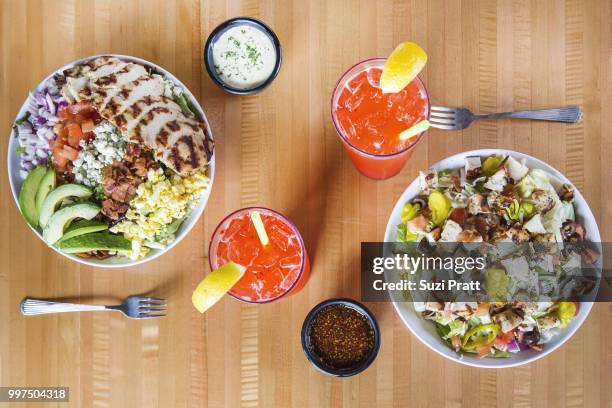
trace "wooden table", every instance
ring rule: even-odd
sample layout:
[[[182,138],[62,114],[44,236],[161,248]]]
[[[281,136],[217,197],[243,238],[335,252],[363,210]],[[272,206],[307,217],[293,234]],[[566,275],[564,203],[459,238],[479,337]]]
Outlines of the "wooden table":
[[[475,148],[502,147],[529,153],[562,170],[584,193],[598,219],[603,238],[612,240],[612,178],[604,176],[612,171],[612,3],[608,0],[576,1],[441,1],[333,1],[161,1],[37,1],[1,0],[0,5],[0,127],[5,150],[8,130],[27,92],[52,70],[74,59],[98,53],[128,54],[151,60],[176,74],[199,98],[211,122],[217,145],[217,176],[206,212],[189,236],[168,254],[146,265],[122,270],[105,270],[77,265],[51,251],[28,229],[11,198],[6,175],[2,171],[0,193],[0,386],[70,386],[72,407],[316,407],[463,406],[612,407],[612,303],[596,305],[583,327],[564,347],[538,362],[515,369],[485,370],[465,367],[437,356],[410,335],[389,304],[371,304],[382,330],[382,346],[375,364],[358,377],[343,380],[324,377],[307,363],[298,337],[305,314],[319,301],[334,296],[359,297],[359,242],[382,239],[388,215],[397,198],[420,170],[451,154]],[[480,112],[580,104],[584,109],[584,122],[576,125],[500,121],[476,124],[462,133],[431,131],[398,177],[380,183],[360,176],[344,153],[330,119],[329,100],[335,82],[348,66],[368,57],[387,55],[398,43],[409,38],[423,45],[430,57],[423,75],[435,104],[466,106]],[[313,262],[311,280],[300,294],[266,306],[247,306],[227,297],[203,317],[190,306],[191,291],[208,270],[207,245],[213,228],[228,212],[246,205],[267,205],[291,216],[303,234]],[[283,45],[283,67],[274,84],[262,94],[243,98],[226,95],[212,83],[202,66],[202,47],[214,26],[235,15],[257,16],[273,26]],[[131,321],[112,314],[87,314],[23,318],[17,308],[23,296],[99,298],[105,300],[148,291],[169,298],[170,315],[163,320]],[[0,168],[6,168],[5,156],[0,155]]]

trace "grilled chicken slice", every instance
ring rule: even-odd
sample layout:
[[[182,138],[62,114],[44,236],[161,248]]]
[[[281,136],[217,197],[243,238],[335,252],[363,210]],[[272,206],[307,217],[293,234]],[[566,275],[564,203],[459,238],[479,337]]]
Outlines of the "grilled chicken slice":
[[[145,97],[136,102],[121,113],[115,116],[113,120],[116,125],[128,135],[137,126],[142,118],[150,111],[156,108],[164,107],[176,113],[173,117],[174,120],[179,118],[178,112],[182,112],[180,106],[171,99],[165,96],[158,97]]]
[[[158,97],[163,95],[165,90],[165,85],[163,81],[160,77],[145,76],[132,82],[126,84],[118,88],[112,88],[118,91],[110,98],[106,98],[104,103],[95,103],[100,115],[107,119],[112,121],[115,116],[121,113],[142,99],[148,97]]]
[[[76,101],[79,102],[83,99],[78,94],[89,87],[91,81],[103,76],[108,75],[120,70],[128,64],[114,57],[99,57],[84,64],[78,65],[63,72],[66,79],[66,84],[63,88],[63,95],[68,101],[72,103]]]
[[[172,109],[167,106],[157,106],[142,116],[137,125],[131,128],[128,134],[129,140],[136,143],[143,143],[154,151],[156,158],[180,174],[190,174],[207,163],[206,140],[204,132],[199,123],[184,116],[180,110]]]
[[[123,61],[113,57],[100,57],[96,59],[64,71],[65,81],[62,92],[71,96],[70,101],[85,102],[91,103],[97,110],[100,115],[114,124],[124,133],[131,142],[143,144],[152,150],[156,158],[181,175],[188,175],[206,165],[212,152],[212,146],[207,131],[202,123],[185,115],[178,104],[166,95],[166,85],[162,77],[155,75],[150,75],[142,65]]]
[[[107,88],[117,88],[134,81],[148,74],[146,70],[142,65],[133,63],[124,64],[124,66],[118,70],[105,75],[96,75],[91,77],[91,83],[90,85],[92,89]]]

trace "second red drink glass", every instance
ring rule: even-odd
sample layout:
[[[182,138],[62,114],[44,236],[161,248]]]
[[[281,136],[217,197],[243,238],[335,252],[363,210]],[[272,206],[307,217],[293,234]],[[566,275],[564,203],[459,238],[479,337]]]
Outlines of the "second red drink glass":
[[[423,133],[404,141],[399,138],[400,133],[429,116],[430,108],[429,96],[423,82],[417,77],[401,91],[396,93],[383,94],[379,84],[380,77],[386,58],[374,58],[359,63],[351,68],[340,78],[332,95],[331,108],[333,122],[347,152],[357,169],[363,174],[374,179],[387,179],[397,174],[412,154],[417,143],[421,140]]]

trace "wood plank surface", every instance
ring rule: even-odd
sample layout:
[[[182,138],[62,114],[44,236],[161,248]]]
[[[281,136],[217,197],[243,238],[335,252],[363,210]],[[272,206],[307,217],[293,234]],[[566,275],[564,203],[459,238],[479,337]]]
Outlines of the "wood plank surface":
[[[0,178],[0,386],[70,386],[70,403],[47,406],[100,407],[528,407],[612,407],[612,303],[596,305],[582,328],[559,350],[535,363],[515,369],[487,370],[464,367],[436,355],[410,335],[389,304],[371,304],[382,330],[382,346],[376,362],[361,375],[348,379],[325,378],[311,367],[301,351],[299,335],[304,316],[318,301],[337,296],[359,297],[359,242],[381,240],[389,213],[400,194],[420,170],[450,155],[475,148],[494,147],[513,149],[534,155],[564,172],[583,192],[597,218],[604,240],[612,240],[612,120],[612,2],[608,0],[360,0],[207,0],[76,0],[68,1],[0,0],[0,138],[5,152],[9,128],[28,91],[51,71],[76,58],[102,53],[130,54],[159,64],[179,77],[199,98],[211,122],[217,148],[216,180],[205,214],[185,240],[163,257],[138,267],[110,271],[77,265],[51,251],[28,229],[12,199],[5,171]],[[584,122],[574,125],[502,121],[477,123],[460,134],[431,130],[400,175],[380,183],[359,175],[344,152],[330,119],[330,94],[341,73],[361,59],[387,55],[399,42],[410,39],[426,48],[430,58],[423,74],[434,104],[465,106],[480,113],[579,104],[584,108]],[[267,205],[292,217],[302,233],[312,260],[312,276],[299,294],[265,306],[244,305],[228,297],[202,317],[192,308],[189,295],[208,269],[207,248],[212,229],[230,211],[248,205]],[[273,85],[260,95],[244,97],[228,96],[214,85],[203,68],[201,56],[206,37],[218,23],[237,15],[257,16],[273,27],[283,46],[283,68]],[[114,299],[150,290],[169,299],[170,316],[162,320],[132,321],[110,314],[73,314],[23,318],[17,307],[24,296]],[[0,168],[6,168],[6,156],[1,154]]]

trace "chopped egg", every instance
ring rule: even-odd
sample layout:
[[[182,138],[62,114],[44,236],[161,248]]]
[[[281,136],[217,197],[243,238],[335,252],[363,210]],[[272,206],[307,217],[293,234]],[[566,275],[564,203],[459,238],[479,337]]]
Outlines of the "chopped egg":
[[[166,232],[165,227],[174,221],[183,219],[199,199],[209,183],[208,177],[201,171],[187,177],[182,177],[175,173],[169,176],[161,169],[150,169],[147,175],[147,180],[139,185],[135,197],[131,200],[125,219],[110,229],[115,233],[123,233],[126,238],[132,241],[132,250],[130,256],[133,260],[144,257],[149,251],[149,246],[165,246],[174,240],[174,235],[160,232]]]

